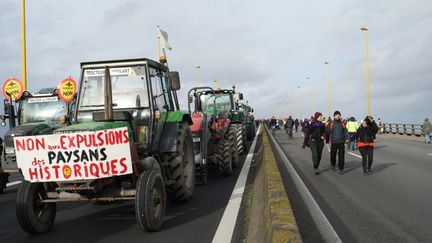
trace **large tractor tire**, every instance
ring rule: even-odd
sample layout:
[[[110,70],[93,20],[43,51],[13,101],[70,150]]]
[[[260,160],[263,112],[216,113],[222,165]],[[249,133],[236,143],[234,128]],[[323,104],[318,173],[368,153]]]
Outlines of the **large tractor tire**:
[[[247,143],[246,132],[245,127],[241,124],[235,124],[234,127],[235,127],[236,135],[236,142],[237,146],[238,154],[246,154],[247,152]]]
[[[246,124],[242,124],[241,126],[242,130],[242,134],[243,146],[243,150],[244,148],[243,154],[247,154],[248,152],[247,136]]]
[[[165,216],[166,202],[165,185],[162,176],[158,170],[152,169],[153,170],[144,171],[140,176],[137,182],[136,190],[135,203],[135,209],[136,219],[141,229],[148,232],[155,232],[160,230],[162,226],[163,222],[163,217]]]
[[[168,167],[170,178],[168,178],[168,182],[166,184],[166,188],[167,194],[169,199],[175,202],[180,202],[189,200],[193,196],[195,177],[195,163],[194,158],[193,143],[191,131],[187,123],[183,123],[179,125],[178,142],[178,152],[174,153],[168,160]]]
[[[231,144],[232,163],[232,167],[235,168],[238,166],[239,162],[239,156],[240,152],[239,147],[238,130],[239,124],[232,124],[228,129],[228,130],[226,133],[227,138],[230,142],[232,145]]]
[[[247,140],[252,141],[254,139],[256,131],[255,125],[253,124],[248,124],[246,125],[247,135]]]
[[[0,173],[0,194],[2,194],[4,190],[5,189],[6,189],[8,181],[8,178],[9,174],[7,173]]]
[[[220,139],[218,145],[217,152],[215,156],[219,171],[219,174],[223,176],[230,176],[232,173],[232,143],[229,139],[225,138],[221,138],[223,139]]]
[[[56,203],[44,203],[40,200],[43,198],[46,198],[47,192],[44,183],[31,183],[27,181],[23,181],[18,190],[17,198],[16,203],[16,214],[18,222],[22,229],[28,233],[33,234],[40,234],[48,232],[51,228],[55,220],[56,214]]]

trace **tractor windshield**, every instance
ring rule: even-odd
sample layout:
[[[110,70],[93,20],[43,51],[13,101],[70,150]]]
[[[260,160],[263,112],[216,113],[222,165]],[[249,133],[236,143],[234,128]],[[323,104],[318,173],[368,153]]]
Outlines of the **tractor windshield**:
[[[148,91],[146,83],[145,66],[134,66],[132,67],[114,67],[110,68],[110,72],[112,87],[112,95],[113,109],[149,107]],[[104,109],[104,93],[105,73],[105,69],[85,69],[82,84],[79,106],[79,110],[83,111],[90,110],[100,110]]]
[[[20,105],[18,113],[19,120],[19,124],[36,123],[42,122],[46,123],[52,127],[61,126],[60,119],[61,116],[67,115],[67,107],[66,102],[62,101],[56,96],[48,96],[46,97],[32,97],[26,98],[20,101],[19,105]]]
[[[222,113],[229,113],[232,108],[231,105],[231,96],[229,93],[225,93],[213,94],[209,93],[211,94],[205,94],[200,96],[201,103],[202,109],[205,113],[210,114],[214,114],[218,115]]]

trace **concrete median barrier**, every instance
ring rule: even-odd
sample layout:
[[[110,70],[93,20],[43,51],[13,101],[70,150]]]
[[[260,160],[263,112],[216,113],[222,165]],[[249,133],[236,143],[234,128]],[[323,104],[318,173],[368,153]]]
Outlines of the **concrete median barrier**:
[[[248,236],[248,242],[302,242],[296,221],[287,195],[282,180],[267,134],[263,131],[262,148],[262,163],[258,170],[254,185],[252,210]]]

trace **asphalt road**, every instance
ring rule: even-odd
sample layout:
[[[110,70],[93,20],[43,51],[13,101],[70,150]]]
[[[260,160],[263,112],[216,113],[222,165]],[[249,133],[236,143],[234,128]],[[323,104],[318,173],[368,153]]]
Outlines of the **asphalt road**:
[[[304,138],[299,134],[295,134],[295,138],[289,140],[287,135],[282,131],[278,131],[275,136],[278,142],[324,213],[343,242],[432,242],[432,146],[416,141],[391,137],[378,137],[373,167],[374,174],[370,176],[363,175],[360,155],[358,151],[352,152],[358,156],[346,153],[345,175],[340,175],[330,170],[329,152],[325,146],[320,167],[322,174],[317,176],[313,174],[313,170],[310,149],[300,149]],[[290,200],[293,206],[304,242],[321,242],[320,236],[312,220],[291,181],[284,165],[278,161]]]
[[[26,234],[17,223],[14,206],[18,185],[8,187],[4,194],[0,195],[0,242],[4,243],[11,242],[45,242],[138,242],[211,242],[216,231],[230,197],[246,156],[240,156],[240,164],[230,177],[219,177],[216,167],[211,167],[207,185],[196,185],[194,195],[191,201],[185,203],[175,204],[168,202],[166,216],[163,228],[160,232],[150,233],[141,231],[136,223],[133,202],[118,203],[106,206],[83,203],[64,203],[58,204],[56,220],[54,226],[50,232],[37,236]],[[21,180],[20,175],[11,175],[10,181]]]

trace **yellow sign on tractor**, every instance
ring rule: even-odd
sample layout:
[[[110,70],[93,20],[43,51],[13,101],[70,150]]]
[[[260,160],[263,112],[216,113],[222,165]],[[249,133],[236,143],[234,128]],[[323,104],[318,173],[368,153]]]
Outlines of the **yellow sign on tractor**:
[[[72,101],[76,92],[76,81],[71,78],[66,78],[59,84],[58,89],[58,94],[60,98],[66,102]]]
[[[11,79],[7,79],[4,83],[2,89],[3,96],[7,99],[17,100],[22,96],[24,89],[22,84],[21,81],[16,78],[9,78]]]

